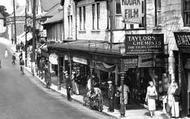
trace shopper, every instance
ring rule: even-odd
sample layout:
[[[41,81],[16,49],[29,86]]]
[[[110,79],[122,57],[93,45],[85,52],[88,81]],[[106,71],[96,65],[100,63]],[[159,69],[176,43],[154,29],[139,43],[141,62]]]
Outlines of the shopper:
[[[145,100],[148,104],[148,109],[150,113],[150,116],[153,117],[154,113],[154,112],[156,109],[156,102],[157,94],[156,87],[154,85],[153,81],[149,81],[149,86],[147,87],[147,91]]]
[[[176,82],[174,82],[173,85],[174,90],[175,90],[173,94],[174,98],[174,101],[171,108],[171,114],[172,118],[178,118],[179,116],[179,105],[180,95],[180,91]]]
[[[126,109],[126,105],[128,104],[128,98],[129,96],[128,95],[130,91],[128,86],[125,84],[124,83],[123,88],[124,102],[125,107]],[[122,96],[122,84],[119,88],[120,96],[120,104],[124,103],[121,101],[123,101]]]
[[[114,88],[112,82],[113,81],[108,81],[108,94],[109,106],[108,111],[110,112],[114,112]]]

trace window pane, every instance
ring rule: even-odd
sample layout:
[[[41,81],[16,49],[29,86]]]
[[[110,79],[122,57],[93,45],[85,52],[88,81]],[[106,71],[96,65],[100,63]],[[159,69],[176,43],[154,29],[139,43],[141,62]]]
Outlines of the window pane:
[[[99,25],[100,13],[100,3],[97,3],[97,29],[99,29]]]
[[[190,0],[185,0],[184,5],[184,9],[186,10],[190,10]]]
[[[85,29],[86,16],[86,9],[84,5],[83,8],[83,21],[84,19],[83,24],[83,29]]]
[[[116,14],[121,14],[121,5],[120,0],[116,0]]]
[[[79,20],[80,24],[79,22],[80,26],[80,30],[81,30],[82,20],[82,10],[80,6],[79,8]]]
[[[95,11],[95,4],[92,4],[92,29],[96,28],[94,26]]]
[[[190,25],[190,13],[185,13],[185,23],[186,25]]]

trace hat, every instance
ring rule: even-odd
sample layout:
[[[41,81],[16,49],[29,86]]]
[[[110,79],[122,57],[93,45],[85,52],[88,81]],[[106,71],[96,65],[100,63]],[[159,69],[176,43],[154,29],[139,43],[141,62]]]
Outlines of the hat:
[[[111,84],[112,82],[113,81],[108,81],[108,84]]]

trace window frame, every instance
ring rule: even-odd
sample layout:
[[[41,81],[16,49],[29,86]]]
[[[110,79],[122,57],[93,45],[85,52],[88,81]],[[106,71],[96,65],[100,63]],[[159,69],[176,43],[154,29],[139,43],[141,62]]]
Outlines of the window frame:
[[[95,4],[92,4],[92,30],[95,30]]]
[[[185,5],[188,5],[185,3],[186,2],[186,0],[182,0],[182,9],[183,11],[182,11],[182,14],[183,14],[183,22],[184,22],[184,26],[190,27],[190,8],[186,10],[186,6]],[[189,17],[186,17],[187,14]],[[190,5],[190,2],[189,2],[189,5]],[[189,23],[186,22],[189,21]],[[189,14],[189,15],[188,14]],[[189,20],[188,19],[189,19]]]
[[[97,16],[97,30],[101,29],[99,28],[100,18],[100,3],[96,3],[96,6],[97,10],[96,8]]]

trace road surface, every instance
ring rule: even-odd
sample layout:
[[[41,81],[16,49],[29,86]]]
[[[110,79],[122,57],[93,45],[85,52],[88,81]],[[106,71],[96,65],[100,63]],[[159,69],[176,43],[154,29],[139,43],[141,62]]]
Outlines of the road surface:
[[[111,119],[111,117],[108,117],[104,115],[99,112],[93,111],[73,101],[71,102],[67,101],[64,97],[57,93],[52,91],[52,90],[44,88],[39,82],[35,81],[36,80],[31,74],[27,73],[23,76],[19,70],[18,64],[16,65],[12,65],[11,62],[11,56],[10,51],[8,58],[4,58],[4,51],[6,47],[2,44],[0,44],[0,58],[2,63],[2,67],[0,70],[0,119]]]

